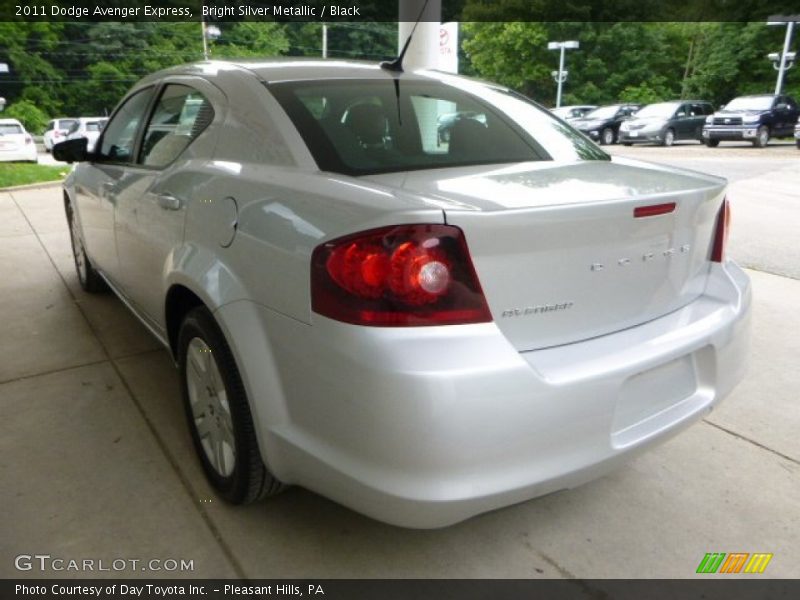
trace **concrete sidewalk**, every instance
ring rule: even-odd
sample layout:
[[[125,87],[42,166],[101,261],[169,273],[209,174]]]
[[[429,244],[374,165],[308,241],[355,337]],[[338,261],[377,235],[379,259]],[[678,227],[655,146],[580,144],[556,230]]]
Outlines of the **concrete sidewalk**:
[[[192,450],[180,402],[176,372],[167,354],[112,295],[90,296],[78,289],[59,187],[0,194],[0,406],[4,414],[0,427],[0,577],[155,576],[306,578],[388,577],[584,578],[691,577],[706,552],[769,552],[775,554],[763,577],[797,577],[800,552],[800,373],[796,367],[800,349],[800,281],[751,270],[755,292],[754,345],[750,374],[733,396],[706,420],[610,476],[579,488],[505,509],[438,531],[404,530],[377,523],[302,489],[292,489],[270,501],[241,509],[218,503],[206,484]],[[16,571],[13,560],[20,554],[46,554],[62,559],[129,560],[193,560],[192,572],[142,571],[140,567],[108,572]]]

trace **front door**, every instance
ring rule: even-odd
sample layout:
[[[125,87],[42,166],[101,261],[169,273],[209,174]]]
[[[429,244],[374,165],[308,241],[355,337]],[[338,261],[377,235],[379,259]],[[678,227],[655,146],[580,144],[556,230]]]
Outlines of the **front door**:
[[[95,267],[102,271],[114,283],[120,276],[114,225],[114,215],[119,194],[125,190],[129,183],[126,177],[126,166],[133,162],[134,147],[138,130],[144,119],[155,89],[150,87],[134,93],[123,102],[111,118],[96,149],[94,160],[83,168],[75,186],[78,211],[84,243],[88,254]]]

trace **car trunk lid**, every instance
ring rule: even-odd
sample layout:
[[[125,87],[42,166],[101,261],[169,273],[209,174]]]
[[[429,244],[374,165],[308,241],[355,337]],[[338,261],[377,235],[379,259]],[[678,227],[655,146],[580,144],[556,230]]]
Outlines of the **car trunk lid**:
[[[473,261],[496,324],[518,350],[525,351],[574,342],[634,326],[680,308],[703,293],[709,270],[709,259],[716,218],[724,195],[725,181],[711,176],[614,158],[614,162],[590,161],[566,165],[548,162],[517,165],[408,172],[393,182],[411,190],[441,199],[447,223],[460,227],[464,231]],[[656,206],[662,214],[634,216],[637,209]]]

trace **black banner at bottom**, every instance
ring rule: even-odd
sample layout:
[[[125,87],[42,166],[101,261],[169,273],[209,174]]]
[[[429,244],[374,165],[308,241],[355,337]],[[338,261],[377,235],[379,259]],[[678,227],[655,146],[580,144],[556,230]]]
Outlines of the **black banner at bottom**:
[[[3,600],[20,599],[72,600],[101,599],[181,600],[185,599],[230,600],[314,598],[332,600],[512,600],[520,599],[559,600],[795,600],[800,597],[800,580],[736,579],[720,579],[712,577],[687,580],[457,580],[445,579],[423,580],[406,579],[392,580],[276,580],[154,580],[77,579],[73,580],[0,580],[0,596]]]

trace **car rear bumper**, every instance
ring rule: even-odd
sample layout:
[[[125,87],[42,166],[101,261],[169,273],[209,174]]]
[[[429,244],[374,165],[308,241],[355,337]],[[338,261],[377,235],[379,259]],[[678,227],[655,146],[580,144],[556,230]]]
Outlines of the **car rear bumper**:
[[[706,293],[684,308],[639,326],[581,342],[525,353],[516,352],[493,323],[447,327],[393,328],[355,327],[316,316],[311,327],[249,302],[237,302],[217,310],[217,317],[230,338],[249,393],[262,452],[269,467],[282,480],[309,488],[376,519],[402,526],[424,528],[446,526],[480,513],[581,484],[600,475],[707,414],[743,377],[747,353],[751,296],[749,279],[735,264],[713,264]]]
[[[0,162],[25,161],[36,161],[38,154],[35,145],[31,144],[23,148],[9,151],[4,150],[0,150]]]

